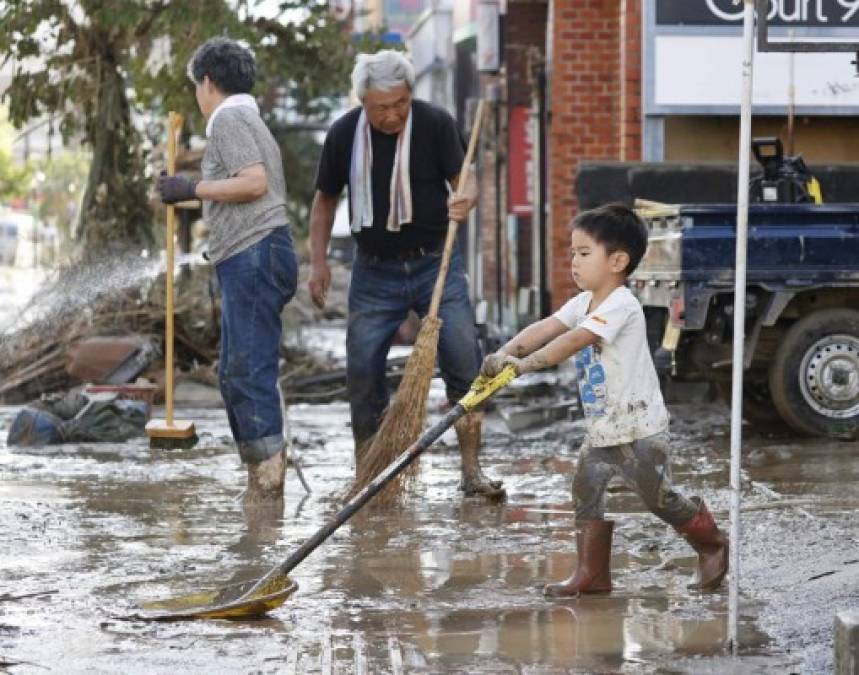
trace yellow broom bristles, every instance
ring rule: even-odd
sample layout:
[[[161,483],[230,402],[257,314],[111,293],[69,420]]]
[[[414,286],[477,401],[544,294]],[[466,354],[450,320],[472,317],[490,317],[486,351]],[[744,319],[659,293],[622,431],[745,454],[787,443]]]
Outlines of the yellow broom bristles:
[[[363,489],[417,439],[422,431],[426,415],[426,404],[435,365],[441,320],[436,317],[427,317],[423,321],[412,352],[406,364],[402,380],[385,414],[378,431],[367,443],[359,455],[361,459],[356,470],[356,479],[347,497],[351,498]],[[390,505],[399,501],[406,493],[417,475],[418,465],[416,461],[374,498],[377,504]]]

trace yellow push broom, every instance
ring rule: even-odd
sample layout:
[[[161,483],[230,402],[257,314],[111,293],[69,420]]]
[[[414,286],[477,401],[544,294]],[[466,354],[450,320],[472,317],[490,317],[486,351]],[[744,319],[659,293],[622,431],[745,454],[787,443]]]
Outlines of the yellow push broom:
[[[174,267],[175,205],[168,205],[166,221],[165,324],[164,356],[165,362],[165,420],[152,420],[146,424],[146,431],[150,441],[150,447],[168,449],[193,447],[198,439],[193,421],[174,420]],[[169,115],[167,152],[168,166],[168,175],[175,175],[176,163],[176,143],[183,124],[183,116],[171,111]]]
[[[452,253],[456,240],[458,222],[450,219],[439,271],[434,288],[428,313],[423,321],[412,352],[406,364],[400,385],[384,416],[378,431],[358,452],[359,460],[356,469],[356,479],[348,495],[352,498],[373,481],[379,473],[394,461],[404,448],[414,443],[422,430],[426,415],[426,403],[435,366],[441,320],[438,315]],[[463,194],[476,147],[484,110],[484,100],[479,100],[468,148],[460,171],[456,194],[458,198]],[[416,474],[417,464],[413,464],[409,470],[392,481],[376,498],[383,505],[398,501],[403,495],[409,482]]]

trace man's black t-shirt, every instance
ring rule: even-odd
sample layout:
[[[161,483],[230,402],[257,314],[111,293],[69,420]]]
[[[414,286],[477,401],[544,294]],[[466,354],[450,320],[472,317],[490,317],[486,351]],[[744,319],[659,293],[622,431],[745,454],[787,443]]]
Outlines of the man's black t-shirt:
[[[412,100],[412,131],[410,163],[410,177],[414,222],[402,225],[400,232],[389,232],[386,228],[390,205],[390,188],[397,137],[378,131],[371,124],[373,225],[353,235],[360,248],[368,254],[383,257],[392,257],[402,252],[420,248],[437,248],[445,237],[448,221],[448,191],[446,181],[458,175],[464,158],[466,142],[454,118],[444,109],[420,100]],[[362,108],[357,107],[336,120],[327,133],[317,173],[316,188],[325,194],[339,195],[348,182],[354,136]]]

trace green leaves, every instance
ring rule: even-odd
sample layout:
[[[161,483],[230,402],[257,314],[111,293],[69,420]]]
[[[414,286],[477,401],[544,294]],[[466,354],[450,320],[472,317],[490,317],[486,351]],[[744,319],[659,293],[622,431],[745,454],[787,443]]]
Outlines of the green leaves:
[[[357,43],[330,14],[323,0],[284,0],[276,17],[259,15],[259,0],[124,0],[120,3],[97,0],[20,0],[0,3],[0,51],[18,67],[3,100],[8,104],[10,120],[18,127],[41,115],[51,115],[66,141],[77,134],[93,149],[93,161],[87,186],[81,230],[91,246],[106,245],[112,234],[136,242],[148,241],[151,224],[142,141],[131,120],[161,119],[172,109],[185,115],[187,129],[202,133],[204,125],[184,69],[194,50],[209,37],[223,35],[246,42],[258,58],[258,79],[254,93],[263,99],[263,113],[268,120],[323,120],[349,89],[349,76],[357,50],[370,50],[381,44],[370,38]],[[287,169],[301,167],[298,175],[288,176],[290,199],[300,201],[289,206],[293,217],[303,215],[310,203],[318,144],[314,133],[278,133]]]

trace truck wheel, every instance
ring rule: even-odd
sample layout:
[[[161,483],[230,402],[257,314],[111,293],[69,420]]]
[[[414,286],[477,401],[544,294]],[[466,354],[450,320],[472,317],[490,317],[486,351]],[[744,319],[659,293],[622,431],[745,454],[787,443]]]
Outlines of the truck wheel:
[[[798,321],[788,330],[775,355],[770,371],[769,381],[775,407],[791,427],[804,434],[839,438],[849,440],[859,438],[859,311],[844,309],[830,309],[816,312]]]
[[[762,433],[770,433],[783,431],[785,427],[785,421],[773,407],[771,397],[766,382],[744,382],[743,391],[743,419],[756,431]],[[717,387],[720,399],[730,408],[731,404],[732,388],[731,382],[717,382]]]

